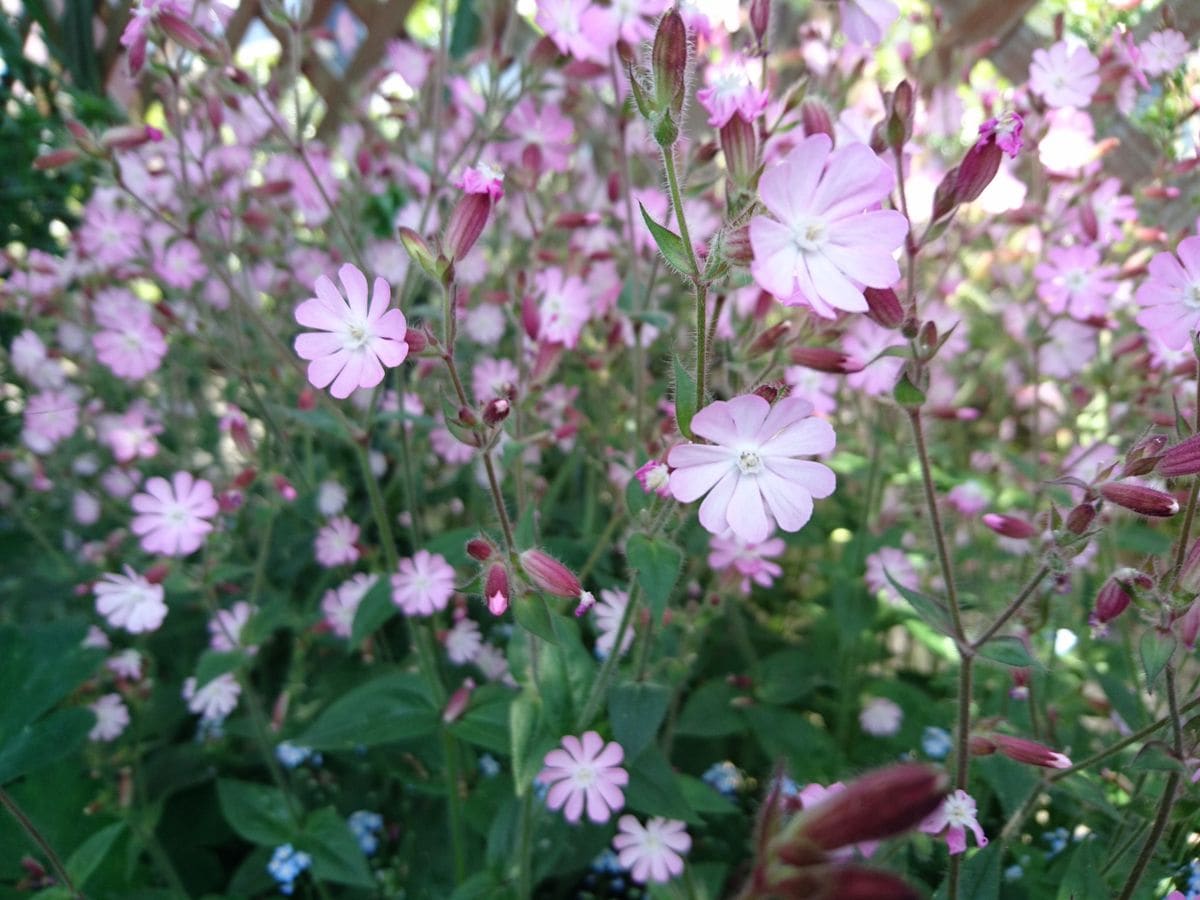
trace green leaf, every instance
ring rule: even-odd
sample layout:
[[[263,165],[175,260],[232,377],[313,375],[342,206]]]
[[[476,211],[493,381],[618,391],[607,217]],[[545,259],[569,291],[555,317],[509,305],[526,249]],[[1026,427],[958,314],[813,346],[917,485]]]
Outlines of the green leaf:
[[[1174,652],[1177,642],[1176,637],[1171,633],[1161,634],[1154,630],[1148,630],[1143,633],[1139,643],[1139,653],[1147,681],[1147,689],[1153,691],[1155,684]]]
[[[941,601],[911,589],[901,584],[885,569],[885,575],[895,590],[906,600],[921,619],[929,625],[944,635],[953,636],[954,632],[950,615],[947,609]]]
[[[608,700],[608,710],[614,737],[623,748],[627,758],[636,758],[653,740],[666,713],[670,700],[670,692],[666,686],[650,683],[627,683],[614,685],[610,690]]]
[[[427,736],[437,729],[440,718],[419,676],[413,673],[392,673],[377,677],[353,689],[327,707],[304,733],[295,739],[296,743],[318,750],[343,750],[397,742]]]
[[[676,355],[673,359],[674,404],[677,425],[681,434],[690,440],[694,437],[691,428],[691,423],[697,410],[696,395],[696,383],[692,375]]]
[[[1001,635],[991,639],[977,650],[980,656],[995,662],[1014,667],[1037,667],[1037,662],[1029,653],[1023,641],[1015,636]]]
[[[811,781],[832,780],[842,765],[840,753],[832,737],[825,731],[796,711],[763,705],[747,707],[745,714],[753,733],[769,758],[786,757],[793,777],[800,783]]]
[[[234,832],[247,841],[267,847],[272,847],[294,842],[297,837],[285,795],[277,788],[260,784],[222,778],[217,783],[218,800],[223,816]]]
[[[102,654],[97,650],[81,648],[87,626],[77,622],[63,622],[49,625],[23,628],[19,630],[11,626],[0,627],[0,747],[4,747],[19,731],[45,713],[94,673]]]
[[[714,680],[701,685],[686,701],[676,726],[676,734],[699,737],[719,737],[737,733],[744,729],[744,721],[730,704],[735,696],[734,689],[722,680]]]
[[[553,739],[545,733],[542,725],[541,706],[537,694],[527,688],[510,705],[509,716],[513,778],[517,796],[523,796],[542,767],[542,758],[553,743]]]
[[[453,17],[450,40],[448,48],[450,55],[453,59],[461,59],[477,45],[482,27],[481,20],[475,8],[476,4],[470,0],[460,0],[456,7]]]
[[[363,597],[354,617],[348,650],[358,647],[364,639],[373,634],[383,626],[398,610],[391,598],[390,580],[385,577],[377,577],[376,582]]]
[[[555,644],[559,641],[551,619],[551,614],[544,597],[536,593],[517,597],[511,606],[515,620],[527,631],[551,644]]]
[[[736,805],[702,780],[685,775],[677,775],[677,781],[688,804],[698,813],[717,815],[735,814],[739,811]]]
[[[113,844],[125,827],[125,822],[116,822],[92,834],[70,855],[65,864],[67,873],[77,888],[82,888],[108,854]]]
[[[648,815],[681,820],[695,824],[702,822],[689,805],[665,756],[656,748],[650,748],[643,752],[629,767],[629,783],[624,792],[629,809]]]
[[[331,807],[325,807],[311,814],[307,819],[302,833],[297,840],[297,847],[312,856],[312,875],[319,879],[362,888],[371,888],[376,885],[363,852],[345,820]]]
[[[1113,895],[1101,874],[1107,861],[1107,854],[1101,843],[1090,836],[1076,846],[1065,874],[1060,882],[1056,900],[1082,900],[1086,898],[1108,897]]]
[[[37,770],[75,752],[81,748],[95,722],[95,714],[85,707],[59,710],[6,736],[0,744],[0,785]]]
[[[995,842],[968,857],[963,865],[959,893],[960,900],[998,900],[1000,892],[1000,881],[1002,857],[1002,844]]]
[[[896,403],[905,408],[919,408],[925,401],[925,394],[914,385],[905,373],[901,378],[894,389],[893,396]]]
[[[245,652],[241,650],[227,651],[206,650],[201,656],[195,674],[197,689],[203,687],[219,676],[235,670],[245,659]]]
[[[486,686],[473,693],[470,707],[464,715],[450,727],[450,732],[460,739],[489,751],[502,754],[509,753],[512,741],[510,733],[510,707],[514,701],[510,690],[496,686]]]
[[[1147,742],[1138,752],[1128,766],[1130,770],[1143,771],[1171,771],[1186,773],[1186,768],[1183,764],[1173,753],[1170,746],[1163,741],[1157,740]]]
[[[635,517],[650,505],[651,498],[642,487],[637,477],[632,477],[625,487],[625,498],[630,517]]]
[[[639,206],[644,221],[666,262],[680,274],[689,276],[697,273],[693,272],[690,258],[685,245],[681,237],[658,223],[649,215],[644,206],[639,201]]]
[[[683,559],[683,553],[679,548],[664,539],[652,538],[640,533],[636,533],[627,540],[626,553],[630,566],[636,570],[637,581],[645,594],[653,616],[658,620],[666,608],[669,597],[676,582]]]

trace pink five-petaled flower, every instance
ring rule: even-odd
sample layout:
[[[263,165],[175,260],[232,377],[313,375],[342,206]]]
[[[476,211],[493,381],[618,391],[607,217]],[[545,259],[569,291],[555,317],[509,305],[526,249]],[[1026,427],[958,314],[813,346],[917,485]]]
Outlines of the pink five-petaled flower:
[[[163,600],[164,590],[161,584],[154,584],[136,572],[130,566],[124,565],[125,575],[106,573],[94,586],[97,612],[105,618],[111,627],[124,629],[133,634],[155,631],[160,627],[167,613],[167,608]]]
[[[1048,106],[1086,108],[1100,84],[1099,61],[1084,45],[1070,49],[1065,41],[1059,41],[1048,49],[1040,48],[1034,50],[1029,73],[1029,85],[1031,90],[1042,97]]]
[[[695,415],[691,430],[713,444],[681,444],[673,448],[668,458],[671,466],[670,490],[677,501],[690,502],[708,494],[698,511],[701,524],[713,534],[724,535],[727,530],[750,544],[766,540],[774,524],[792,533],[803,527],[812,515],[813,499],[828,497],[835,488],[835,474],[825,465],[797,457],[832,451],[836,439],[830,423],[810,416],[812,405],[799,397],[788,396],[771,407],[764,398],[752,394],[712,403]]]
[[[620,765],[624,758],[623,748],[616,742],[605,743],[597,732],[589,731],[579,737],[569,735],[563,738],[562,746],[547,753],[544,759],[545,767],[538,775],[538,780],[549,787],[546,798],[547,806],[552,810],[563,809],[565,818],[572,823],[578,822],[585,807],[590,820],[596,823],[606,823],[613,813],[623,808],[625,800],[621,788],[628,783],[628,773]]]
[[[658,817],[650,818],[644,826],[633,815],[622,815],[618,821],[618,831],[613,840],[613,848],[617,853],[621,866],[630,871],[633,879],[640,883],[652,882],[664,883],[683,872],[683,856],[692,848],[685,822]]]
[[[1056,247],[1049,250],[1045,261],[1036,267],[1034,273],[1038,281],[1038,294],[1053,314],[1061,314],[1065,312],[1074,318],[1082,320],[1106,315],[1109,310],[1109,300],[1118,287],[1115,281],[1118,271],[1116,265],[1101,265],[1101,252],[1093,245],[1074,245],[1067,247]]]
[[[433,554],[423,549],[417,551],[413,557],[402,559],[399,563],[399,571],[391,576],[392,600],[407,616],[428,616],[439,610],[444,609],[454,592],[454,570],[440,554]]]
[[[750,238],[754,258],[750,269],[758,285],[788,305],[809,304],[821,317],[834,318],[835,309],[861,313],[868,309],[862,286],[886,288],[898,281],[901,273],[891,253],[902,244],[909,223],[899,211],[873,208],[890,193],[894,185],[893,171],[864,144],[852,143],[833,151],[830,136],[814,133],[795,147],[780,164],[766,170],[761,177],[759,197],[775,218],[756,216],[750,222]]]
[[[751,122],[765,110],[769,99],[767,93],[756,86],[747,61],[735,57],[707,70],[706,79],[708,86],[697,91],[696,98],[709,114],[708,124],[716,128],[722,128],[735,115],[740,115],[746,122]]]
[[[134,495],[131,500],[132,509],[138,514],[131,523],[131,530],[140,537],[141,547],[148,553],[159,553],[171,556],[186,556],[198,549],[213,526],[209,520],[218,513],[218,508],[211,483],[203,479],[195,479],[188,471],[175,472],[170,483],[163,477],[153,477],[146,482],[146,492]]]
[[[1136,291],[1136,300],[1143,309],[1136,316],[1137,323],[1150,332],[1170,349],[1181,349],[1190,339],[1190,334],[1200,326],[1200,236],[1193,236],[1180,241],[1175,254],[1164,251],[1155,255],[1148,265],[1149,277]]]
[[[947,796],[940,807],[919,826],[920,831],[931,834],[941,834],[944,830],[949,850],[952,855],[964,852],[966,848],[966,829],[970,829],[974,833],[977,845],[981,848],[987,846],[988,841],[977,819],[977,809],[975,800],[963,790],[959,789]]]
[[[353,265],[344,264],[337,273],[345,292],[345,299],[326,275],[318,276],[315,285],[316,297],[306,300],[296,308],[295,317],[299,324],[319,330],[298,335],[294,347],[300,357],[309,361],[308,378],[315,387],[322,389],[332,384],[331,395],[342,400],[358,388],[374,388],[383,381],[384,369],[400,365],[407,356],[406,320],[400,309],[389,309],[391,290],[384,278],[375,278],[368,307],[368,287],[365,275]]]

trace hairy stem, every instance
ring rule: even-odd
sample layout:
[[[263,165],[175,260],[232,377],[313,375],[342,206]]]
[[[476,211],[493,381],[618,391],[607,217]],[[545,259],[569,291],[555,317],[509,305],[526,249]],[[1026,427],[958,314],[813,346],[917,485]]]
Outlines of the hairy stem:
[[[59,883],[68,890],[72,898],[81,898],[82,894],[76,889],[61,860],[54,848],[16,801],[7,791],[0,787],[0,803],[21,827],[30,839],[44,854]]]

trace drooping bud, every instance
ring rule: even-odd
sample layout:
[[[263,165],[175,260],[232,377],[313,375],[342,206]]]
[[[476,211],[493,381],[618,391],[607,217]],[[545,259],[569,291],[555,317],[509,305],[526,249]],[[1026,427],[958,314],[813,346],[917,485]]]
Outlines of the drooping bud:
[[[1121,581],[1116,578],[1109,578],[1098,593],[1093,610],[1088,621],[1096,628],[1102,627],[1122,614],[1132,601]]]
[[[474,680],[468,677],[456,691],[450,696],[442,715],[442,721],[448,724],[458,720],[468,707],[472,693],[476,686]]]
[[[882,327],[890,329],[898,329],[903,323],[905,316],[904,310],[895,291],[890,288],[881,288],[865,287],[864,296],[867,303],[867,316]]]
[[[1117,482],[1108,482],[1100,486],[1099,493],[1106,500],[1140,515],[1151,517],[1171,517],[1179,512],[1179,503],[1171,494],[1144,486]]]
[[[163,134],[159,129],[146,125],[124,125],[111,128],[102,133],[99,139],[101,147],[112,150],[125,150],[134,149],[147,143],[161,141]]]
[[[495,616],[503,615],[510,603],[511,596],[508,573],[504,565],[496,563],[489,568],[485,582],[484,596],[489,610]]]
[[[949,776],[939,770],[922,764],[902,763],[869,773],[853,781],[842,791],[829,797],[797,817],[782,835],[779,850],[780,858],[796,866],[822,862],[827,851],[872,840],[881,840],[913,828],[939,807],[950,788]]]
[[[894,152],[900,152],[911,136],[915,106],[912,85],[906,80],[902,80],[897,86],[890,99],[886,122],[886,136],[888,144]]]
[[[862,365],[859,361],[848,355],[832,348],[822,347],[798,347],[791,350],[792,363],[822,372],[834,374],[847,374],[861,371]]]
[[[658,22],[652,49],[652,67],[656,108],[660,114],[668,112],[676,118],[681,111],[686,91],[686,78],[689,53],[687,27],[677,8],[671,7]]]
[[[1169,478],[1186,476],[1200,473],[1200,433],[1190,437],[1172,447],[1162,454],[1157,470],[1159,475]]]
[[[1197,539],[1189,549],[1177,578],[1176,584],[1178,588],[1189,593],[1195,593],[1200,592],[1200,539]]]
[[[989,737],[995,744],[999,752],[1015,761],[1046,768],[1066,769],[1071,768],[1072,762],[1067,756],[1035,741],[999,734],[993,734]]]
[[[466,553],[472,558],[480,562],[486,562],[494,553],[495,549],[491,543],[485,539],[481,538],[473,538],[466,543]]]
[[[800,110],[802,126],[807,137],[817,134],[824,134],[835,140],[835,134],[833,121],[828,108],[819,100],[812,98],[806,98],[801,105]]]
[[[983,523],[996,533],[1008,538],[1021,539],[1028,539],[1038,533],[1035,528],[1025,520],[1014,516],[991,513],[987,513],[982,518]]]
[[[998,171],[1003,152],[996,143],[989,141],[982,141],[975,144],[967,153],[958,169],[954,187],[955,200],[959,204],[971,202],[978,198],[994,178]]]
[[[64,167],[77,161],[83,157],[83,153],[79,150],[74,148],[61,148],[38,155],[32,162],[32,168],[41,171],[48,171]]]
[[[749,356],[758,356],[775,351],[783,341],[785,341],[792,331],[794,326],[790,320],[785,320],[767,329],[754,339],[749,349]]]
[[[968,751],[971,756],[986,756],[994,754],[997,748],[995,743],[982,735],[971,735],[968,740]]]
[[[522,569],[531,582],[541,591],[559,597],[573,599],[578,598],[582,590],[579,580],[566,566],[541,550],[531,549],[521,553],[519,558]]]

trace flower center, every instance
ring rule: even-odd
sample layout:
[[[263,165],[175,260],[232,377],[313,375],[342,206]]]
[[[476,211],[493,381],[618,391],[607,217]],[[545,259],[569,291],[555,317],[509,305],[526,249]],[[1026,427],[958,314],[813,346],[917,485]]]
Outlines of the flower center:
[[[745,450],[740,452],[737,462],[738,467],[741,473],[747,475],[756,475],[760,473],[763,467],[761,459],[757,452],[750,450]]]
[[[952,825],[965,825],[971,821],[972,817],[969,810],[966,805],[956,799],[952,798],[946,801],[946,814],[948,822]]]
[[[175,526],[182,526],[188,521],[189,515],[187,511],[183,506],[176,504],[167,508],[163,514],[165,519]]]
[[[1087,274],[1080,270],[1073,270],[1067,274],[1064,280],[1069,291],[1074,294],[1080,293],[1085,288],[1087,281]]]
[[[1183,301],[1188,308],[1195,310],[1200,310],[1200,281],[1189,284],[1184,290]]]
[[[596,781],[596,771],[591,765],[583,765],[575,770],[574,779],[577,785],[584,788],[589,787]]]
[[[792,236],[796,247],[803,253],[813,253],[819,251],[825,240],[826,234],[825,223],[818,221],[796,223],[793,227]]]
[[[369,335],[365,321],[360,320],[350,323],[347,332],[348,339],[346,349],[353,350],[357,350],[366,345],[369,339]]]

